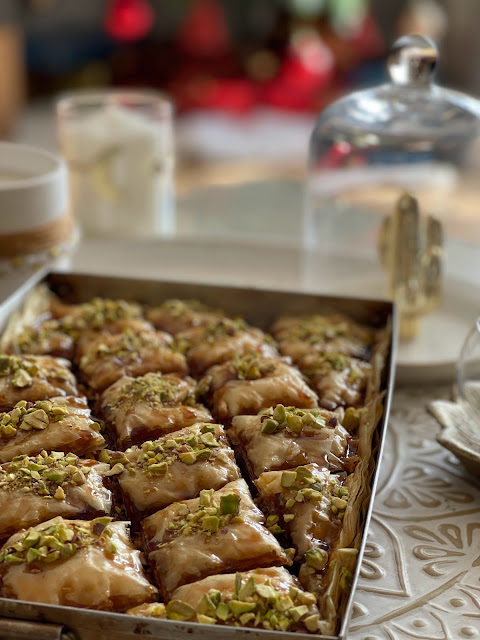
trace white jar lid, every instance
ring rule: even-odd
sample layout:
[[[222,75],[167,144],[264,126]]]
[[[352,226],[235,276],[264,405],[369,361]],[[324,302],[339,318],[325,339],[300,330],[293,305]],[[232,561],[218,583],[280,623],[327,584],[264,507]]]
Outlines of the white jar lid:
[[[9,234],[27,232],[51,223],[66,214],[68,202],[67,170],[64,162],[58,157],[41,149],[19,144],[0,142],[0,234]]]

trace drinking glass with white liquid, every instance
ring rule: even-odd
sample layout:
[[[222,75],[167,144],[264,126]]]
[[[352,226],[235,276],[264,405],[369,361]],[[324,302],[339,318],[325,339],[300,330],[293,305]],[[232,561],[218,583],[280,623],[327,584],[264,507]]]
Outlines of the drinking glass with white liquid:
[[[101,92],[76,92],[61,98],[57,104],[58,127],[61,149],[68,164],[70,196],[73,213],[86,234],[122,234],[142,236],[171,235],[175,230],[173,106],[171,102],[159,93],[124,90]]]

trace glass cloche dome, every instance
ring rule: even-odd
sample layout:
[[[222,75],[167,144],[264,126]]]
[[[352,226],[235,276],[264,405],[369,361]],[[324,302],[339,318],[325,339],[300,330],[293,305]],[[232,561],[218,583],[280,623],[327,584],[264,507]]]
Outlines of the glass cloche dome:
[[[315,285],[336,293],[392,297],[398,302],[402,317],[401,337],[412,338],[417,334],[419,317],[433,310],[441,299],[442,279],[454,268],[451,244],[457,241],[458,225],[455,220],[460,209],[468,221],[479,220],[480,196],[480,103],[472,97],[434,85],[433,78],[437,57],[436,44],[423,36],[411,35],[400,38],[394,45],[388,58],[389,84],[351,94],[328,107],[318,118],[311,137],[304,226],[305,274],[307,287]],[[319,258],[312,260],[313,249]]]

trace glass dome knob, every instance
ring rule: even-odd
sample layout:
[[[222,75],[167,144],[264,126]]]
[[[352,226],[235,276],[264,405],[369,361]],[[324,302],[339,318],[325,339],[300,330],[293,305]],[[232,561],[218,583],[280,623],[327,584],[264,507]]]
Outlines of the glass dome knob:
[[[397,85],[410,86],[427,86],[431,84],[438,56],[438,51],[434,42],[430,39],[426,37],[418,35],[408,35],[400,38],[395,42],[390,52],[387,63],[389,75],[393,83]]]

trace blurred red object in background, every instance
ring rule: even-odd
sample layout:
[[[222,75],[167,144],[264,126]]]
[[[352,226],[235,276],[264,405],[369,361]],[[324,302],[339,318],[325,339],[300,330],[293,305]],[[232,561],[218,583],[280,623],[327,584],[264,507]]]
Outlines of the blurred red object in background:
[[[189,55],[199,57],[213,57],[226,54],[230,49],[230,38],[221,4],[213,0],[196,0],[192,8],[188,13],[180,29],[177,39],[180,48]]]
[[[142,39],[151,31],[154,21],[154,14],[152,8],[147,0],[111,0],[104,19],[104,25],[107,32],[110,36],[118,40],[131,42]]]
[[[269,105],[285,109],[300,110],[308,110],[317,108],[319,94],[331,84],[334,75],[335,61],[331,51],[314,29],[300,29],[293,34],[290,45],[281,64],[278,76],[265,85],[262,93],[264,101]]]

